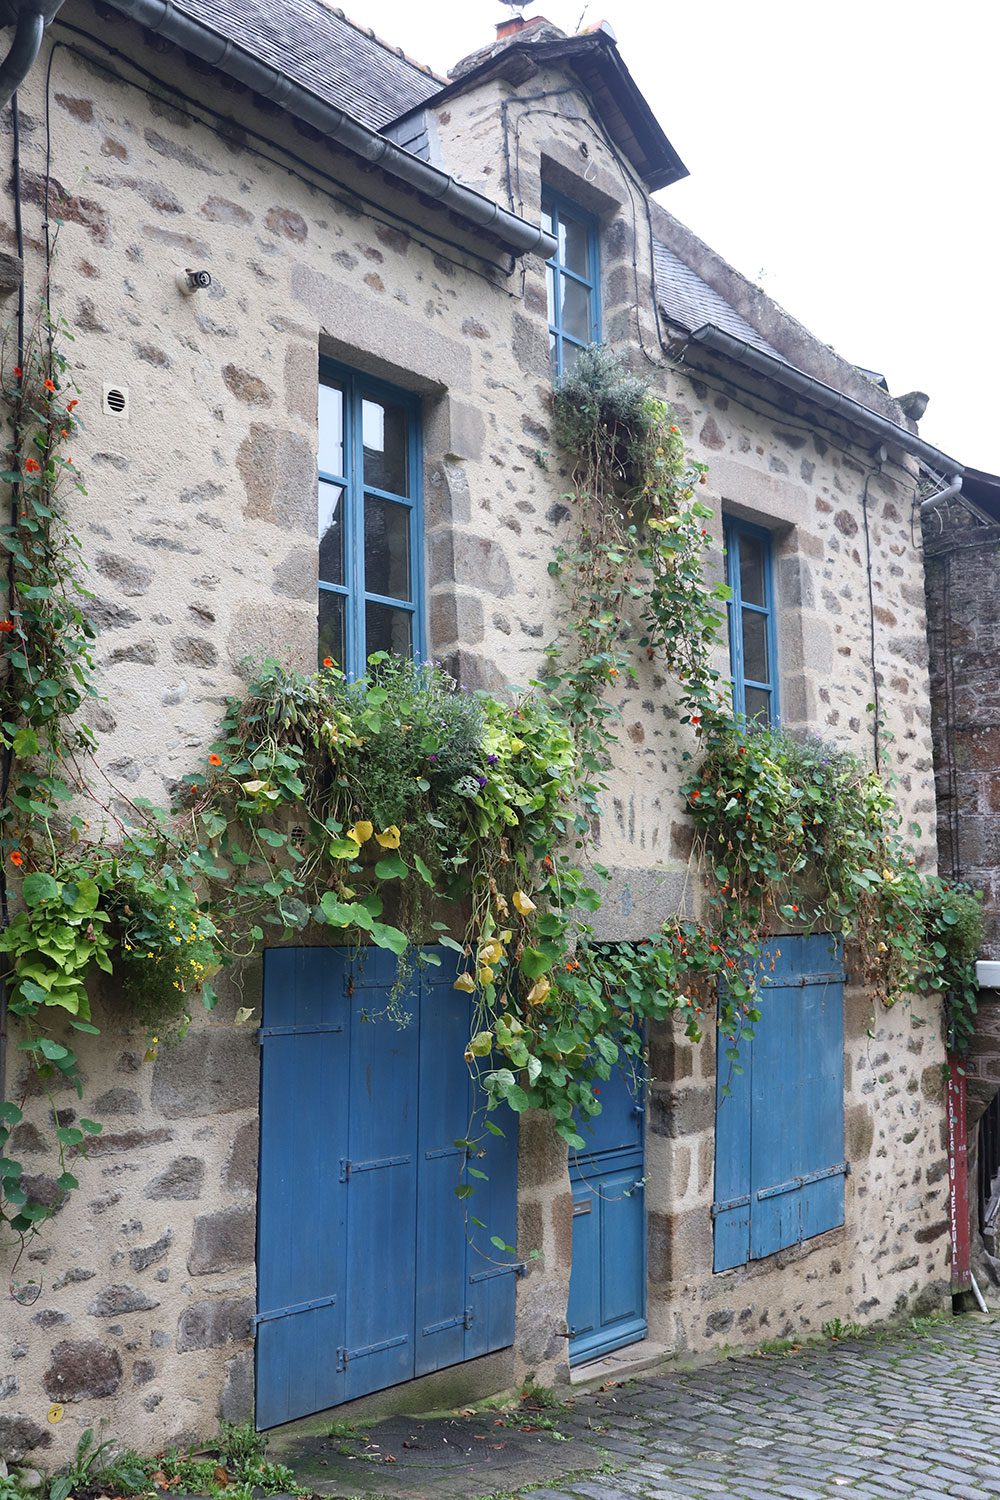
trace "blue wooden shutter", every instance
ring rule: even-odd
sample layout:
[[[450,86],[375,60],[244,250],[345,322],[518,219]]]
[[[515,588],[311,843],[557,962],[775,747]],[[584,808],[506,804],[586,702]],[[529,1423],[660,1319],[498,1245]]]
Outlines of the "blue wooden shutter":
[[[353,967],[348,1157],[330,1165],[349,1181],[346,1334],[338,1358],[347,1371],[346,1400],[412,1378],[415,1372],[414,1306],[417,1273],[413,1254],[417,1214],[417,1100],[415,1086],[420,1026],[418,986],[414,985],[395,1002],[413,1015],[410,1024],[400,1027],[384,1010],[397,976],[397,958],[385,950],[369,947]]]
[[[330,1156],[330,1141],[346,1140],[348,1128],[349,1004],[345,992],[346,966],[341,955],[326,949],[269,949],[265,954],[265,1001],[261,1033],[263,1077],[258,1235],[260,1243],[256,1343],[257,1423],[267,1428],[301,1414],[323,1409],[345,1400],[345,1378],[332,1353],[344,1344],[346,1300],[346,1189]],[[314,1120],[318,1128],[302,1131],[301,1120]]]
[[[732,1094],[721,1097],[729,1066],[721,1054],[719,1065],[716,1142],[715,1270],[721,1270],[774,1253],[844,1222],[843,987],[842,949],[839,941],[826,935],[777,937],[766,946],[760,1020],[753,1036],[739,1043],[744,1075],[731,1077]]]
[[[746,1263],[750,1257],[750,1105],[752,1040],[744,1036],[734,1043],[717,1031],[717,1078],[715,1164],[714,1243],[714,1270],[721,1271]],[[735,1045],[739,1050],[739,1060],[735,1065],[724,1053]]]
[[[469,1035],[470,1006],[467,994],[453,989],[459,961],[450,950],[436,949],[442,965],[421,971],[420,1121],[417,1250],[417,1375],[512,1345],[514,1338],[517,1258],[491,1244],[494,1235],[513,1247],[517,1237],[517,1116],[505,1106],[488,1117],[504,1134],[497,1137],[483,1128],[483,1090],[469,1078],[462,1059]],[[481,1138],[481,1155],[470,1158],[455,1142]],[[473,1184],[472,1195],[460,1199],[455,1191],[464,1181]],[[469,1176],[469,1166],[486,1175]]]

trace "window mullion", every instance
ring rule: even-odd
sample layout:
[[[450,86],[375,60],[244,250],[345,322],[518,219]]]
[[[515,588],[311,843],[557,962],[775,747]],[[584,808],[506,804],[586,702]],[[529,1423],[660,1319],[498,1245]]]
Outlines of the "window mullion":
[[[351,590],[349,610],[351,621],[351,643],[349,653],[350,670],[357,676],[363,676],[367,662],[365,631],[364,566],[364,542],[363,425],[362,394],[357,382],[352,378],[350,384],[351,440],[350,532],[351,540]]]

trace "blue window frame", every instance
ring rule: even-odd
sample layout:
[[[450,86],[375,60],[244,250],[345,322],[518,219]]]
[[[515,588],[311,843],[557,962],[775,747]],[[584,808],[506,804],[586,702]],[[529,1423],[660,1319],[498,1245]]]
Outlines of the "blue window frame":
[[[570,370],[579,350],[600,339],[599,252],[596,220],[572,203],[547,190],[542,197],[542,224],[557,240],[556,254],[546,263],[550,352],[554,376],[558,379]]]
[[[779,723],[776,639],[776,617],[774,596],[771,535],[761,527],[727,518],[724,525],[727,580],[731,592],[728,613],[734,711],[739,715],[766,725]]]
[[[410,394],[322,359],[320,366],[318,434],[319,624],[319,661],[330,658],[350,676],[363,676],[370,656],[378,650],[398,655],[424,654],[421,458],[419,402]]]

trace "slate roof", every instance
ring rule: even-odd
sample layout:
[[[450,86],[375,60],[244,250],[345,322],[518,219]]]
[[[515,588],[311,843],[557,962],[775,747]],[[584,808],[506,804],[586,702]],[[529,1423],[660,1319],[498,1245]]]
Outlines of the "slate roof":
[[[693,332],[707,324],[717,327],[757,349],[787,363],[775,348],[721,296],[671,250],[658,241],[654,241],[654,258],[657,295],[662,309],[669,320],[688,332]]]
[[[439,91],[444,81],[347,19],[344,13],[316,0],[172,0],[175,8],[243,46],[247,51],[369,127],[378,130],[392,120],[414,108]]]

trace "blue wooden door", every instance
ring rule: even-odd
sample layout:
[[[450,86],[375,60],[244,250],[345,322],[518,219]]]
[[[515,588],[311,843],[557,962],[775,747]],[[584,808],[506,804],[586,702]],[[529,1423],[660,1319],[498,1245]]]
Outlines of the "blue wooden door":
[[[739,1041],[739,1072],[731,1068],[720,1045],[717,1084],[715,1199],[713,1207],[715,1271],[725,1270],[795,1244],[844,1223],[843,966],[841,941],[826,935],[776,937],[766,946],[760,1008],[762,1013],[753,1035]]]
[[[468,1032],[468,997],[452,988],[456,960],[445,950],[433,950],[442,967],[418,970],[394,1008],[410,1014],[404,1027],[384,1013],[397,971],[393,955],[371,948],[357,962],[336,949],[270,949],[265,956],[258,1245],[258,1312],[256,1318],[257,1424],[264,1429],[513,1343],[516,1262],[490,1245],[492,1235],[515,1241],[517,1121],[506,1109],[490,1117],[504,1132],[473,1152],[462,1142],[483,1137],[482,1119],[463,1058]],[[484,1173],[467,1201],[455,1194],[471,1168]]]
[[[646,1234],[644,1188],[644,1079],[625,1064],[597,1088],[603,1111],[578,1127],[587,1145],[570,1153],[570,1174],[573,1197],[573,1255],[568,1312],[570,1364],[579,1364],[646,1336]]]

